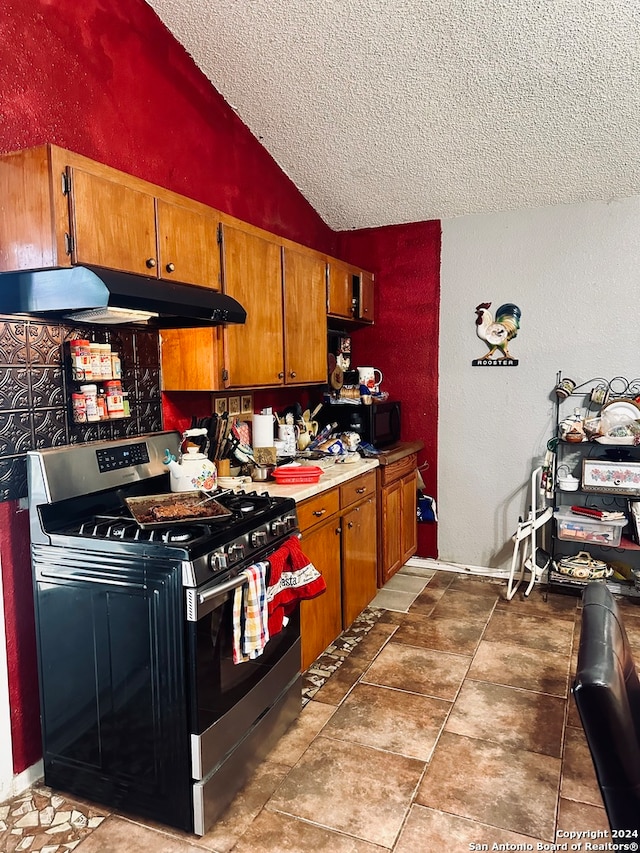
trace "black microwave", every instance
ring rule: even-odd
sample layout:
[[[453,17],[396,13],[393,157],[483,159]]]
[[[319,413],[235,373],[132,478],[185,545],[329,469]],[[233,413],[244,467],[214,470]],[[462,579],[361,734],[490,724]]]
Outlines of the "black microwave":
[[[336,432],[352,431],[358,433],[362,441],[370,444],[377,448],[392,444],[400,440],[401,428],[401,405],[399,401],[387,401],[381,402],[373,402],[369,405],[359,404],[325,404],[318,414],[317,418],[320,428],[332,422],[337,424]]]

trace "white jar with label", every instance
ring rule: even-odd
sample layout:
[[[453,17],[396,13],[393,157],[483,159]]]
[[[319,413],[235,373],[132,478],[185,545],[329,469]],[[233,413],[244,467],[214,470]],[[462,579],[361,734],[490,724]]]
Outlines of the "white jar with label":
[[[97,402],[97,386],[94,384],[90,384],[80,386],[80,392],[85,396],[86,416],[87,421],[91,422],[100,420]]]
[[[100,344],[100,369],[101,379],[103,380],[112,378],[111,347],[110,343]]]

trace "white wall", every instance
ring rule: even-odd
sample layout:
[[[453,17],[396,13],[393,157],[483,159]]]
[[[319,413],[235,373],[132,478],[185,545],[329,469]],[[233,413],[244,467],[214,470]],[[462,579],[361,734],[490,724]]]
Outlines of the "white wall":
[[[442,226],[439,421],[438,549],[441,560],[494,568],[507,567],[512,551],[511,537],[521,514],[526,514],[530,504],[528,481],[533,466],[541,461],[552,433],[554,388],[557,370],[581,383],[594,376],[635,378],[640,376],[640,196],[608,202],[571,205],[443,220]],[[509,349],[520,365],[516,367],[471,367],[471,361],[488,351],[475,332],[475,307],[482,302],[492,302],[493,308],[512,301],[522,310],[521,329]]]

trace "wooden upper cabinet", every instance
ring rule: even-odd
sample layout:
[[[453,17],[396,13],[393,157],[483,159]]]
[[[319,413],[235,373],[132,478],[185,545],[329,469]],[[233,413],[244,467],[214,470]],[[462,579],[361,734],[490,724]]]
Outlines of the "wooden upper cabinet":
[[[73,238],[72,258],[74,263],[96,265],[149,276],[219,289],[220,267],[217,233],[218,220],[215,215],[182,206],[134,188],[123,182],[77,168],[69,167],[71,231]]]
[[[225,385],[239,387],[284,384],[283,317],[280,245],[258,234],[224,224],[222,228],[222,274],[224,291],[242,304],[248,314],[245,324],[225,326],[224,331]]]
[[[221,288],[220,252],[217,240],[218,217],[211,213],[196,211],[166,201],[162,199],[156,199],[159,278],[208,287],[217,290]]]
[[[74,263],[100,266],[151,276],[156,276],[157,259],[154,196],[133,189],[123,184],[77,168],[69,167],[71,232],[73,238],[72,259]]]
[[[335,259],[329,259],[327,271],[327,313],[331,316],[353,319],[352,307],[352,272],[351,267],[344,263]]]
[[[284,328],[285,332],[284,344],[285,360],[284,371],[286,384],[326,382],[326,341],[327,327],[325,298],[326,266],[324,258],[283,247]]]
[[[204,327],[189,329],[162,329],[160,333],[161,349],[161,386],[163,391],[217,391],[222,389],[222,332],[220,327]]]
[[[357,267],[329,257],[328,261],[327,284],[327,312],[330,317],[353,320],[364,323],[374,323],[374,275]]]
[[[360,274],[359,297],[356,308],[358,317],[361,321],[374,324],[374,275],[368,272],[362,271]]]

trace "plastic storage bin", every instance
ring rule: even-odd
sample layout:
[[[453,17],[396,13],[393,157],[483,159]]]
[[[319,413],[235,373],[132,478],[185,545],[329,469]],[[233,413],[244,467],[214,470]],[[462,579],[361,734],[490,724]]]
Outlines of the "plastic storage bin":
[[[561,508],[556,513],[558,535],[559,539],[580,542],[586,542],[615,547],[619,546],[623,529],[627,523],[627,519],[607,520],[600,520],[572,513],[569,508]]]
[[[277,483],[283,485],[294,485],[319,482],[318,481],[323,471],[320,467],[314,466],[301,465],[297,466],[282,466],[278,467],[273,470],[273,476]]]

